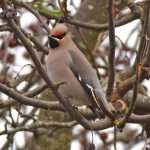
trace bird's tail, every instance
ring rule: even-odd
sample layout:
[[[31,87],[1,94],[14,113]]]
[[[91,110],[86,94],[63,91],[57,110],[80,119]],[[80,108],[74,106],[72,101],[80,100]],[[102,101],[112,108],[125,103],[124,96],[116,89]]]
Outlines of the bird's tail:
[[[112,120],[114,126],[118,126],[120,123],[118,119],[116,117],[111,111],[108,104],[107,105],[107,100],[106,102],[101,100],[98,101],[101,109],[104,113],[105,114]]]

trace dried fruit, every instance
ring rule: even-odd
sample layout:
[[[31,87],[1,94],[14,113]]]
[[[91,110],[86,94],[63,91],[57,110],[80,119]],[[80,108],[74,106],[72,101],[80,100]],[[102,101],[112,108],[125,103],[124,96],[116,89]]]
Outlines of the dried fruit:
[[[11,38],[13,39],[10,39],[9,43],[9,47],[14,48],[12,47],[16,47],[17,43],[17,40],[15,38]]]

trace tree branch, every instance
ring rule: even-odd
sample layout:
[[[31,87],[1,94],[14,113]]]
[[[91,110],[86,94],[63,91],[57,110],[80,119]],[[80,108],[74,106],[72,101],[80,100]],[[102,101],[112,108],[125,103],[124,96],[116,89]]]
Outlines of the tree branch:
[[[36,16],[36,17],[39,21],[41,24],[43,28],[44,26],[44,28],[49,34],[50,30],[50,29],[46,23],[46,22],[43,18],[38,12],[39,11],[37,11],[29,5],[28,5],[22,1],[14,0],[11,1],[16,5],[21,6],[19,7],[23,7],[29,11]]]
[[[113,90],[115,79],[115,44],[116,46],[115,41],[115,32],[114,28],[115,30],[114,21],[114,16],[112,12],[113,12],[113,1],[111,0],[107,0],[108,10],[108,20],[109,26],[108,24],[109,38],[109,54],[108,58],[109,64],[109,75],[107,88],[106,92],[108,101],[110,101],[112,97]]]
[[[18,127],[17,127],[14,129],[1,131],[0,134],[0,135],[4,135],[6,134],[8,135],[13,134],[17,132],[24,131],[28,131],[33,132],[33,130],[40,128],[48,128],[52,127],[65,128],[70,128],[76,125],[78,123],[75,121],[67,122],[63,123],[53,122],[42,122],[38,121],[38,122],[33,123],[29,125]]]
[[[138,91],[139,76],[139,71],[138,66],[140,62],[140,58],[142,51],[141,47],[139,45],[139,47],[136,59],[136,72],[134,86],[133,90],[133,94],[132,101],[130,103],[128,111],[126,115],[120,125],[122,127],[124,127],[125,124],[129,118],[135,107],[135,105],[137,98],[138,93],[137,89]],[[150,1],[148,1],[147,4],[146,13],[144,21],[144,25],[142,33],[145,31],[147,31],[147,27],[145,26],[148,26],[149,15],[150,5]],[[143,39],[142,37],[141,41]]]
[[[12,31],[10,27],[7,25],[0,25],[0,32],[7,31]]]
[[[93,30],[100,32],[106,31],[108,30],[108,26],[107,22],[106,24],[92,24],[83,22],[78,20],[72,19],[68,20],[70,19],[64,19],[64,22],[66,22],[73,25],[83,28]],[[140,7],[137,6],[133,6],[132,9],[131,8],[131,13],[117,21],[115,21],[115,27],[118,27],[126,24],[130,22],[140,18],[141,14],[141,10]],[[47,18],[47,19],[51,19],[60,20],[60,17],[55,15],[48,14],[41,10],[38,10],[40,14],[41,14]],[[133,8],[134,7],[134,10]]]

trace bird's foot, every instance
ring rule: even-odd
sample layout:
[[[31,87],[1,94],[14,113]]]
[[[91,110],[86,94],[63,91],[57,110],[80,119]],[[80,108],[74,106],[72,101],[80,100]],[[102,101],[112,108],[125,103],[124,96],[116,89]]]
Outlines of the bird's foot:
[[[56,84],[57,89],[58,88],[62,85],[67,84],[69,84],[65,81],[62,81]]]
[[[88,106],[96,116],[96,117],[100,119],[100,120],[105,118],[105,117],[104,113],[100,110],[94,107],[90,106]]]
[[[114,126],[118,126],[120,124],[118,120],[116,119],[114,119],[113,122]]]

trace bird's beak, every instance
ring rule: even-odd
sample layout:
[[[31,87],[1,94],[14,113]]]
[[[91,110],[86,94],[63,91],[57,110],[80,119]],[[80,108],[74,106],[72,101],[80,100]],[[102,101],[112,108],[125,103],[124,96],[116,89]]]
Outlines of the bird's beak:
[[[59,46],[59,40],[56,38],[50,35],[48,36],[49,40],[49,45],[51,48],[55,48]]]

